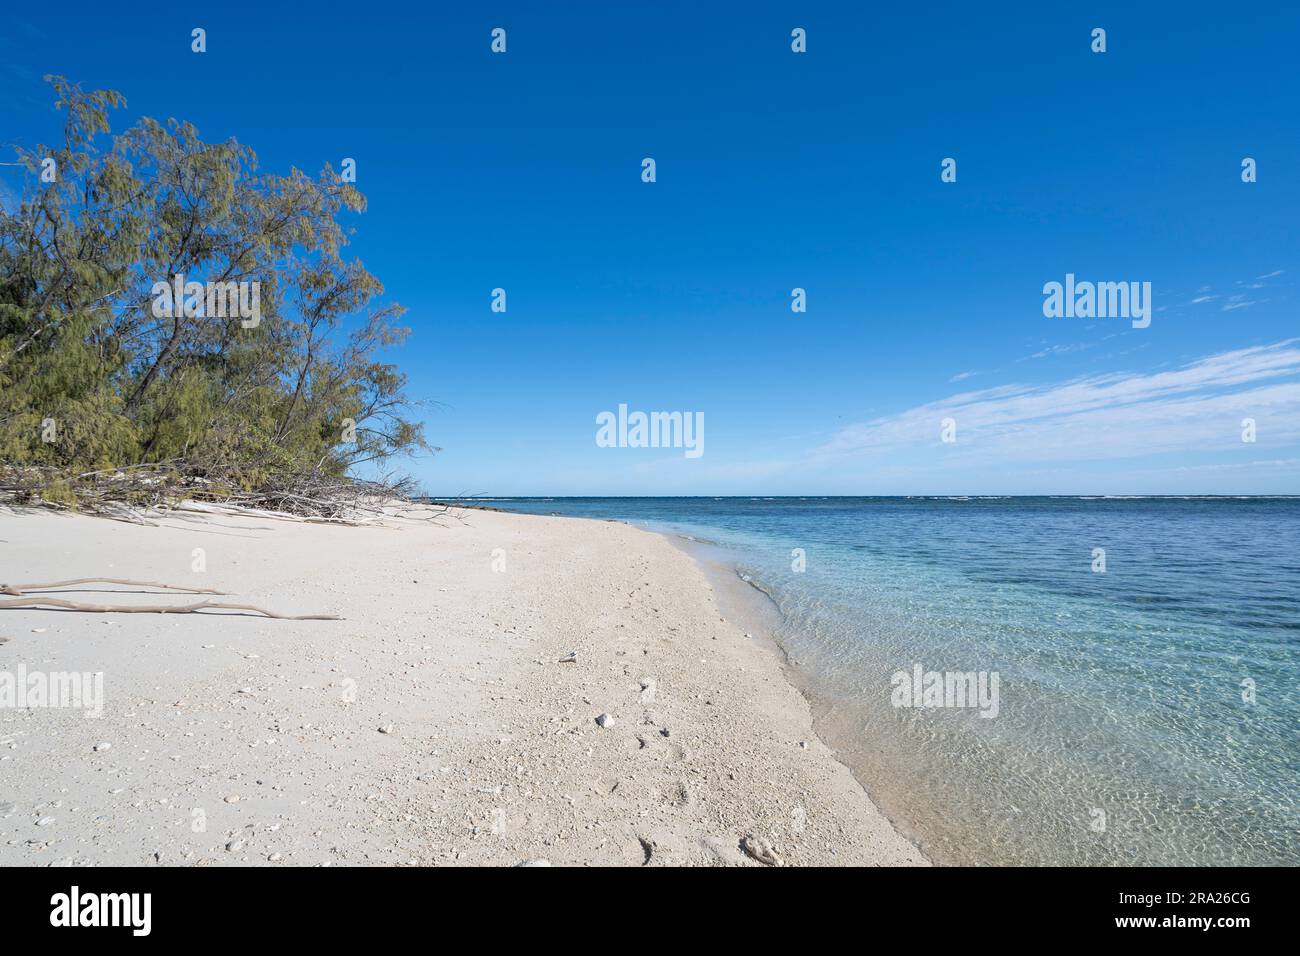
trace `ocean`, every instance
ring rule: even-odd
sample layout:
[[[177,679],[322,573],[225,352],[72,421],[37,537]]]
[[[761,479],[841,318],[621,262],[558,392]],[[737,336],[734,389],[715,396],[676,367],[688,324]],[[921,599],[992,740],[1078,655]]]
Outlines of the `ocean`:
[[[928,497],[481,498],[482,503],[514,511],[619,520],[689,539],[704,558],[729,566],[771,610],[776,639],[791,662],[791,674],[812,702],[818,730],[896,825],[937,862],[959,864],[1241,865],[1300,864],[1300,498]]]

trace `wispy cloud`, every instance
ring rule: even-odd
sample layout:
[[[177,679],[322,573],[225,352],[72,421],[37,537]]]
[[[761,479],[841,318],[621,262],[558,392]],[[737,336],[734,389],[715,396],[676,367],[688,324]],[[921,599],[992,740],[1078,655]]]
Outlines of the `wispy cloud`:
[[[1027,359],[1036,359],[1059,355],[1069,354],[1095,347],[1100,342],[1094,341],[1069,344],[1061,344],[1050,346],[1030,355]]]
[[[1238,280],[1233,284],[1237,287],[1242,287],[1253,290],[1264,289],[1268,284],[1265,280],[1273,279],[1284,274],[1285,270],[1278,269],[1255,277],[1254,281]],[[1223,298],[1223,293],[1213,293],[1211,285],[1203,285],[1197,289],[1196,294],[1185,304],[1190,305],[1197,305],[1212,302]],[[1220,311],[1231,311],[1257,304],[1259,300],[1244,301],[1247,297],[1243,294],[1236,294],[1228,297]]]
[[[960,457],[966,464],[1008,462],[1102,460],[1176,451],[1206,452],[1240,448],[1240,420],[1248,416],[1257,420],[1261,441],[1273,447],[1300,440],[1300,350],[1293,340],[1212,355],[1165,372],[1100,374],[1047,385],[1008,385],[968,392],[842,429],[813,452],[814,457],[839,457],[847,455],[898,455],[908,450],[929,449]],[[947,417],[957,421],[958,443],[940,446],[940,422]]]

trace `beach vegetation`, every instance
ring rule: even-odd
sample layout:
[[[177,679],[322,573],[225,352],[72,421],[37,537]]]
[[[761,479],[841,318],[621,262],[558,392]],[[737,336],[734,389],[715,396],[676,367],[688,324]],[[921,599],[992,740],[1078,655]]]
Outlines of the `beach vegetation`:
[[[113,135],[110,121],[126,100],[113,90],[85,91],[60,76],[47,77],[64,122],[60,143],[15,148],[26,186],[0,203],[0,462],[6,470],[1,486],[66,501],[88,482],[103,487],[104,472],[148,476],[171,487],[250,493],[287,488],[321,490],[378,474],[392,460],[430,449],[406,391],[407,378],[387,355],[408,336],[401,305],[387,300],[380,280],[347,251],[351,220],[366,209],[364,196],[327,164],[314,176],[294,168],[281,175],[262,169],[252,149],[234,139],[208,143],[188,121],[143,119]]]

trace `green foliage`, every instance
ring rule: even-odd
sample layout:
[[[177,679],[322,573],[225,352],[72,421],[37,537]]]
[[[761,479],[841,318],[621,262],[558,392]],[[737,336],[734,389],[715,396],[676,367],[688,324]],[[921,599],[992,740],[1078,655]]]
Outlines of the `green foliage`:
[[[293,168],[286,177],[261,173],[252,150],[234,141],[206,144],[189,123],[143,119],[100,150],[95,140],[110,131],[109,111],[125,104],[113,91],[85,92],[58,76],[48,78],[66,115],[63,145],[16,151],[28,174],[28,188],[17,210],[0,210],[0,460],[8,465],[48,465],[70,473],[181,459],[190,470],[252,489],[286,475],[344,476],[354,467],[427,448],[399,370],[378,357],[406,337],[399,305],[375,305],[384,288],[359,262],[342,258],[348,238],[338,216],[365,209],[362,195],[327,166],[315,179]],[[153,289],[179,273],[188,281],[259,283],[261,323],[246,329],[238,317],[156,315]],[[39,181],[44,157],[57,161],[57,181]],[[355,423],[355,441],[345,441],[347,419]]]

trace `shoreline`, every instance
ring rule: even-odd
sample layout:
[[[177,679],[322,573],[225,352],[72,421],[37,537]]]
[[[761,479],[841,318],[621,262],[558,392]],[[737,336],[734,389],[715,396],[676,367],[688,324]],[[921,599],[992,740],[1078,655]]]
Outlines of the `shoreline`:
[[[923,842],[922,835],[905,814],[890,812],[882,802],[866,773],[856,768],[843,745],[843,738],[824,726],[838,703],[830,694],[819,689],[813,675],[802,669],[797,659],[792,657],[776,635],[786,622],[773,596],[751,580],[741,576],[741,571],[722,547],[675,532],[653,532],[670,537],[678,547],[700,565],[715,587],[723,616],[737,619],[759,644],[776,655],[784,678],[805,700],[812,716],[813,733],[851,773],[875,808],[888,820],[896,832],[914,846],[930,865],[960,865],[937,854]]]
[[[0,709],[0,864],[300,865],[513,864],[542,859],[553,865],[763,865],[740,846],[767,846],[785,865],[927,865],[928,858],[893,826],[814,730],[813,710],[761,628],[743,626],[703,564],[662,533],[612,521],[555,522],[541,516],[473,509],[455,512],[442,526],[400,519],[383,528],[345,528],[236,517],[171,516],[155,529],[72,515],[5,514],[0,578],[38,580],[104,575],[214,587],[280,613],[340,613],[343,621],[278,621],[238,614],[138,615],[12,610],[0,617],[0,669],[104,671],[106,715],[94,721],[63,709]],[[109,603],[159,603],[163,598],[129,593],[62,598]],[[205,550],[206,573],[191,572],[198,548]]]

